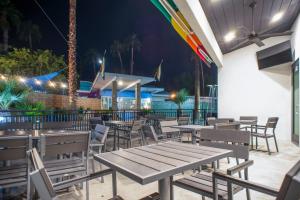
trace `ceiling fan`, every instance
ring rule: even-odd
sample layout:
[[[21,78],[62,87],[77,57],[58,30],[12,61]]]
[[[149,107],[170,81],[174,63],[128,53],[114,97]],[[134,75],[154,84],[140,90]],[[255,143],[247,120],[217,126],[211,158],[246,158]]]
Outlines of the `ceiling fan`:
[[[244,27],[248,33],[247,37],[242,41],[236,45],[231,48],[231,51],[237,49],[250,42],[250,43],[254,43],[258,46],[260,47],[266,45],[260,40],[270,37],[281,36],[288,35],[292,34],[292,30],[291,32],[290,30],[278,33],[265,33],[271,30],[269,29],[256,34],[256,31],[254,29],[254,10],[256,6],[256,1],[254,1],[249,4],[249,6],[252,11],[252,31],[248,31],[250,30]]]

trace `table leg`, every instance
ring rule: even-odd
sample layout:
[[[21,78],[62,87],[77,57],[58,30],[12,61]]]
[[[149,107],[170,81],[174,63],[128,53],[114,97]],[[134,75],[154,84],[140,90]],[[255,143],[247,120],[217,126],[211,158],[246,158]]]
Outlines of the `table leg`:
[[[113,150],[116,150],[116,127],[114,127],[114,145]]]
[[[192,144],[196,144],[196,137],[197,131],[195,130],[193,130],[192,135]]]
[[[158,185],[158,189],[160,197],[160,200],[173,200],[173,192],[171,184],[172,178],[173,177],[169,177],[159,180]]]

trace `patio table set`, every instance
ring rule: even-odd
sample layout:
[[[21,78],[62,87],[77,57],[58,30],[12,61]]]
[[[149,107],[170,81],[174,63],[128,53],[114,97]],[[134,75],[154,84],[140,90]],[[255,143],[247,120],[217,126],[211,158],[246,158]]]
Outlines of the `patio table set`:
[[[32,187],[34,187],[41,199],[53,199],[56,195],[56,191],[86,182],[86,198],[89,199],[89,192],[88,181],[100,177],[103,184],[103,176],[112,174],[112,199],[122,199],[117,193],[117,172],[122,174],[140,184],[144,185],[154,182],[158,182],[158,192],[156,196],[151,194],[143,199],[154,199],[169,200],[174,199],[174,187],[179,187],[206,197],[217,199],[232,199],[234,194],[246,188],[246,199],[250,199],[250,189],[265,193],[274,196],[300,197],[299,192],[285,188],[279,190],[248,182],[248,168],[254,163],[249,158],[249,146],[252,135],[259,127],[254,119],[243,119],[233,122],[227,119],[208,119],[208,125],[201,125],[189,124],[189,120],[183,119],[158,119],[158,126],[154,126],[144,118],[128,122],[112,120],[104,122],[100,119],[90,119],[96,123],[90,126],[92,131],[53,130],[6,130],[0,131],[0,161],[4,164],[0,168],[0,183],[6,184],[5,188],[14,187],[20,185],[27,185],[27,200],[32,197]],[[18,168],[9,168],[15,159],[28,159],[22,167],[22,184],[12,184],[13,172]],[[300,180],[291,178],[300,176],[300,162],[288,173],[286,182],[293,187],[300,185]],[[237,165],[228,169],[226,173],[218,171],[219,160],[230,157],[236,159]],[[106,151],[107,136],[113,136],[113,151]],[[176,174],[181,174],[188,170],[193,170],[194,174],[178,178]],[[181,140],[183,133],[191,134],[191,142]],[[201,170],[203,165],[211,166],[212,172]],[[127,146],[120,147],[120,140],[127,141]],[[95,163],[100,164],[100,171],[95,171]],[[89,172],[89,160],[92,160],[92,172]],[[245,126],[236,130],[236,124]],[[11,153],[15,153],[18,148],[17,155],[9,157]],[[25,143],[20,143],[18,138],[24,139]],[[101,165],[106,165],[108,169],[103,170]],[[240,177],[244,172],[244,180]],[[5,170],[10,174],[6,177]],[[239,177],[232,176],[239,173]],[[94,151],[95,146],[99,151]]]

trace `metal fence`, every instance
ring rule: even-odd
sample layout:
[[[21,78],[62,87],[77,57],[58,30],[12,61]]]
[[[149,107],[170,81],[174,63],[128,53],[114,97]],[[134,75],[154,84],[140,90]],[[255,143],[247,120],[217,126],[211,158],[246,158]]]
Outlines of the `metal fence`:
[[[190,123],[195,124],[205,124],[207,117],[213,116],[217,117],[217,113],[213,113],[206,109],[200,109],[196,111],[191,109],[173,110],[175,109],[161,109],[157,110],[120,110],[116,111],[108,110],[61,110],[33,111],[14,110],[4,111],[0,111],[0,129],[5,129],[6,126],[10,124],[18,124],[18,128],[23,123],[32,123],[32,129],[41,129],[44,123],[51,122],[72,122],[74,129],[79,130],[89,130],[90,124],[90,119],[96,117],[100,117],[104,121],[114,120],[127,121],[132,121],[138,119],[142,117],[149,118],[153,117],[161,119],[176,119],[181,116],[189,117]]]

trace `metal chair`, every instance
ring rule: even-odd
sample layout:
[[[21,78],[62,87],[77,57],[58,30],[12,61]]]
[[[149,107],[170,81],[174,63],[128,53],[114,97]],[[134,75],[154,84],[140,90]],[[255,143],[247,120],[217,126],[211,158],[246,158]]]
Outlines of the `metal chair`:
[[[41,123],[41,125],[40,129],[47,130],[72,130],[74,129],[73,122],[74,121],[63,121],[59,122],[45,122]]]
[[[230,130],[240,130],[240,123],[236,123],[234,122],[232,123],[227,123],[229,124],[223,123],[225,124],[221,123],[216,123],[215,125],[215,129]]]
[[[146,144],[149,144],[149,139],[151,139],[155,141],[157,143],[161,141],[167,140],[166,139],[166,135],[162,134],[157,134],[153,126],[149,125],[146,125],[142,126],[142,132],[146,142]]]
[[[160,121],[160,127],[161,133],[166,135],[168,137],[176,140],[180,140],[180,133],[181,135],[180,129],[174,128],[171,126],[178,126],[178,121],[176,120],[169,120],[165,121]]]
[[[244,176],[247,181],[248,179],[248,167],[252,165],[254,162],[249,160],[249,150],[248,146],[250,141],[250,132],[231,130],[202,129],[201,132],[199,144],[200,145],[219,148],[229,149],[233,151],[232,155],[237,161],[237,165],[228,169],[227,168],[227,173],[231,175],[238,173],[244,170]],[[177,180],[173,182],[173,185],[177,186],[190,191],[195,192],[201,195],[203,200],[206,197],[213,198],[213,182],[212,173],[202,171],[198,173],[184,178],[182,178]],[[219,191],[219,199],[226,199],[228,193],[226,184],[222,182],[218,182]],[[233,192],[234,194],[242,190],[243,188],[239,186],[233,185]],[[246,189],[247,197],[248,200],[250,199],[250,194],[248,189]],[[246,160],[242,163],[239,163],[239,159],[243,159]]]
[[[241,186],[261,193],[267,194],[271,196],[276,197],[276,200],[296,200],[300,199],[300,161],[298,161],[289,171],[285,176],[283,181],[279,190],[258,183],[242,180],[244,179],[237,178],[223,172],[219,171],[213,172],[213,199],[218,200],[219,192],[220,191],[218,187],[220,181],[225,182],[229,191],[231,191],[233,184],[237,186]],[[228,200],[233,200],[232,192],[228,192]]]
[[[0,188],[8,188],[20,186],[27,185],[27,199],[30,199],[31,194],[30,193],[30,178],[29,176],[30,164],[27,159],[26,152],[32,148],[32,140],[31,136],[10,136],[6,137],[0,137],[0,162],[4,162],[4,166],[0,167]]]
[[[268,118],[266,125],[254,125],[256,132],[252,133],[251,134],[251,138],[255,137],[256,141],[256,150],[258,146],[258,138],[261,138],[265,139],[267,146],[268,154],[270,155],[271,153],[268,141],[268,139],[273,138],[275,143],[276,151],[279,152],[278,146],[276,138],[275,131],[279,118],[277,117],[272,117]],[[271,133],[267,131],[270,129],[272,130]],[[261,134],[260,132],[259,134],[259,130],[262,130]],[[252,143],[253,145],[253,140]]]
[[[211,118],[207,118],[207,125],[212,126],[216,126],[214,125],[220,123],[223,124],[229,124],[230,122],[230,120],[228,119],[217,119],[213,117],[209,117]]]
[[[69,178],[75,175],[79,175],[83,176],[88,174],[88,156],[89,152],[90,136],[90,132],[85,132],[69,133],[65,133],[55,134],[42,134],[41,137],[39,147],[40,145],[40,154],[43,161],[51,179],[55,180],[60,180],[63,178]],[[88,197],[88,183],[86,183],[86,191]]]
[[[94,118],[90,118],[89,122],[89,126],[90,130],[94,130],[95,129],[97,124],[104,125],[102,118],[103,117],[92,117]]]
[[[33,128],[33,123],[31,122],[10,122],[6,123],[0,123],[0,130],[9,130],[13,131],[20,130],[32,130]]]
[[[141,146],[142,144],[143,146],[144,140],[143,136],[141,132],[142,127],[145,123],[145,120],[134,120],[132,124],[132,126],[124,126],[119,128],[118,131],[122,132],[124,134],[120,134],[119,137],[121,139],[122,139],[127,142],[127,149],[128,147],[131,148],[134,141],[139,141]]]
[[[29,151],[28,152],[28,156],[33,168],[30,174],[31,179],[41,199],[46,200],[51,200],[56,197],[56,191],[67,188],[71,186],[97,178],[101,176],[107,175],[112,173],[112,169],[107,169],[99,172],[86,175],[74,178],[60,182],[56,183],[53,183],[40,157],[36,149],[35,148]],[[86,199],[89,199],[89,196],[86,196]],[[113,181],[115,181],[114,178]],[[88,195],[88,190],[87,193]]]

